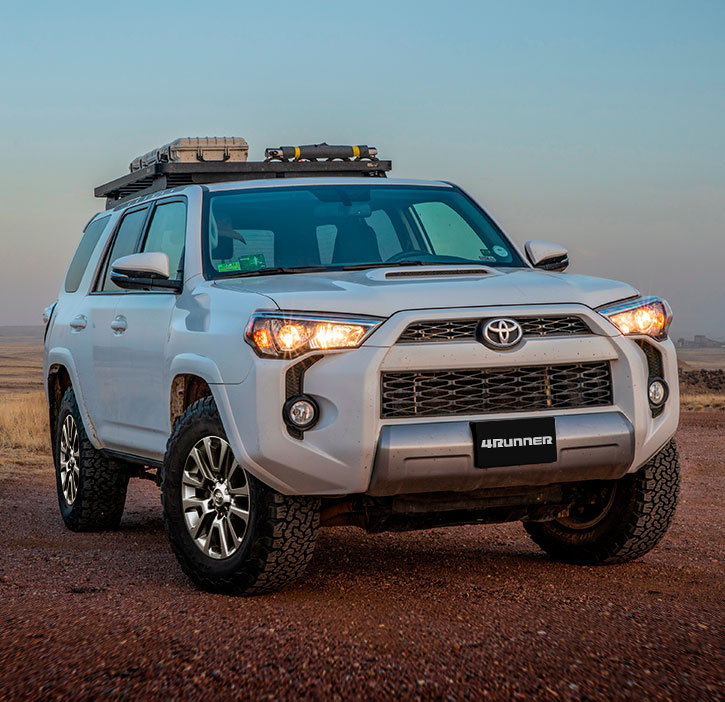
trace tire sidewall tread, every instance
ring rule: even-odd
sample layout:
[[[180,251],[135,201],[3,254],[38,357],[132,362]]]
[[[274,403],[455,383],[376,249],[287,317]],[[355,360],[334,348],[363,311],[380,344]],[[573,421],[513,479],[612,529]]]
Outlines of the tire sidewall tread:
[[[95,448],[88,437],[79,409],[74,390],[69,387],[64,394],[59,407],[58,420],[55,428],[54,449],[56,484],[61,515],[66,526],[73,531],[98,531],[114,529],[118,527],[124,511],[129,476],[122,466],[108,459],[103,452]],[[68,415],[72,416],[77,426],[79,445],[79,479],[77,493],[72,505],[68,506],[65,501],[62,488],[60,473],[60,445],[63,423]]]
[[[588,530],[572,530],[556,522],[525,522],[524,527],[536,544],[557,560],[586,565],[601,565],[627,562],[643,556],[654,548],[661,541],[674,519],[680,488],[679,460],[676,443],[673,438],[639,470],[617,481],[617,493],[611,510],[601,522]]]
[[[319,498],[281,495],[247,472],[250,491],[250,518],[241,547],[228,559],[213,559],[202,553],[189,534],[181,505],[181,482],[184,465],[191,449],[202,437],[212,435],[227,439],[213,396],[207,396],[192,404],[176,422],[168,442],[160,480],[165,529],[172,549],[182,569],[196,585],[208,591],[239,595],[254,595],[277,590],[299,578],[306,568],[313,554],[319,522]]]

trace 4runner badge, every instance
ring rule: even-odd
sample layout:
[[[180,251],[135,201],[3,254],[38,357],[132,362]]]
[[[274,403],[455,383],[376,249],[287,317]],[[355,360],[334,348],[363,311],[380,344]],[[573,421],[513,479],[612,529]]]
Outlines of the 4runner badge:
[[[488,421],[472,422],[474,465],[479,468],[486,468],[500,466],[528,465],[555,462],[558,456],[556,434],[556,418],[550,416]]]
[[[497,349],[506,349],[514,346],[520,342],[523,336],[523,331],[519,323],[512,319],[506,318],[497,318],[485,322],[481,331],[481,338],[483,343],[490,348]]]
[[[491,439],[483,439],[481,442],[481,448],[491,449],[494,448],[507,448],[521,446],[528,446],[551,445],[553,436],[536,436],[534,437],[497,438]]]

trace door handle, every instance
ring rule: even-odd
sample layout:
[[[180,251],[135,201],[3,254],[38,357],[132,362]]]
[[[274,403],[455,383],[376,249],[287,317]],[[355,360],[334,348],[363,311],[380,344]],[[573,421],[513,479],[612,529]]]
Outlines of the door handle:
[[[72,329],[76,331],[80,331],[86,328],[87,323],[87,319],[84,315],[80,314],[71,320],[69,324]]]
[[[117,315],[111,323],[111,327],[115,334],[118,335],[122,334],[127,328],[127,319],[122,315]]]

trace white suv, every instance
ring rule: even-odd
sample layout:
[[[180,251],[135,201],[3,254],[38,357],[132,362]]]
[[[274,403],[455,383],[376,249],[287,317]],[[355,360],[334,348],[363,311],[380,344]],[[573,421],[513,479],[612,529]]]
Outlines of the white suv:
[[[659,542],[673,518],[680,483],[675,442],[679,403],[675,349],[666,335],[672,315],[665,300],[641,296],[628,284],[564,273],[567,251],[547,242],[529,241],[522,252],[471,197],[453,184],[385,178],[391,164],[366,147],[281,147],[258,164],[228,157],[231,141],[221,160],[207,160],[201,139],[193,160],[183,159],[166,147],[135,163],[133,172],[95,190],[109,205],[88,223],[55,305],[48,309],[44,367],[61,514],[72,530],[114,529],[122,516],[129,476],[154,477],[161,486],[165,526],[180,567],[202,588],[246,595],[277,589],[300,575],[311,558],[318,526],[356,525],[372,532],[520,520],[534,541],[557,560],[586,564],[617,563],[643,555]]]

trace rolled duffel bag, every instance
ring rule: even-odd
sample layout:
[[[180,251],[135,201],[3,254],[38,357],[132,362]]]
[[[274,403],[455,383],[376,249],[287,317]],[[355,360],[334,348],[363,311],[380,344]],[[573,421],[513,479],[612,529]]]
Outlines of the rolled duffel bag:
[[[287,161],[292,160],[346,159],[375,159],[377,155],[377,149],[366,145],[329,145],[326,143],[297,146],[283,146],[276,148],[266,148],[265,157],[269,160],[279,159]]]

